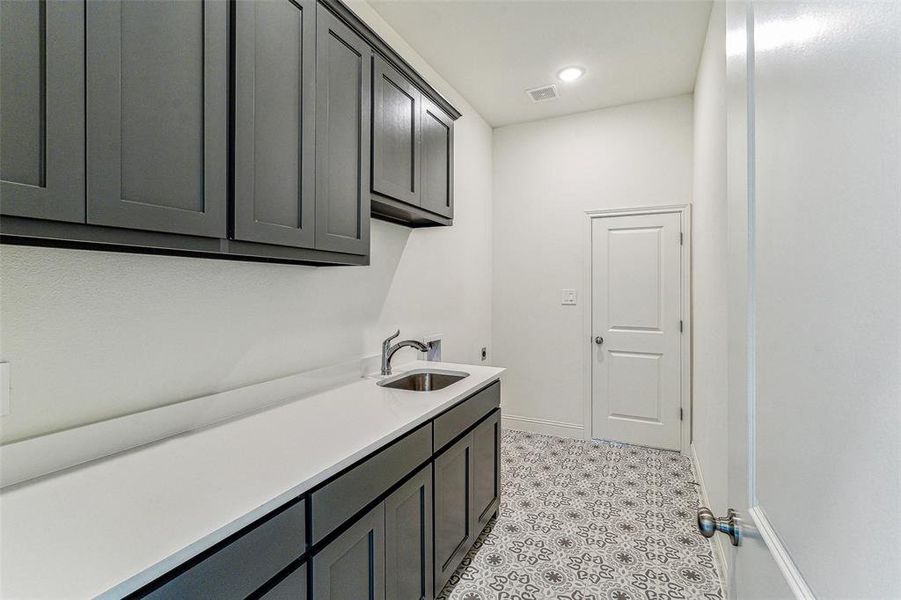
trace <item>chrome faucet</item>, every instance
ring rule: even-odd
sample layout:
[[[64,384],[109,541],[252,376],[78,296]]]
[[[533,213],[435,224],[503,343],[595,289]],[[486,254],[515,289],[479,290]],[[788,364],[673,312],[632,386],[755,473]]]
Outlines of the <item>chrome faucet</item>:
[[[391,346],[391,341],[400,335],[400,330],[397,330],[395,333],[383,341],[382,345],[381,366],[381,375],[386,376],[391,375],[392,372],[390,362],[394,354],[400,349],[404,347],[411,347],[423,352],[428,352],[428,346],[416,340],[407,340],[401,341]]]

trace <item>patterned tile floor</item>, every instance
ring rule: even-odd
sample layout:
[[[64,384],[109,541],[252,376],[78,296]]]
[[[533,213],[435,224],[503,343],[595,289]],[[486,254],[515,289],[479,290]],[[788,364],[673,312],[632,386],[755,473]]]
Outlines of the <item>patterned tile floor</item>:
[[[714,566],[710,543],[698,534],[694,521],[699,498],[689,460],[676,453],[607,442],[583,442],[505,429],[502,444],[502,501],[498,518],[484,532],[446,588],[440,600],[594,600],[723,599],[721,588]]]

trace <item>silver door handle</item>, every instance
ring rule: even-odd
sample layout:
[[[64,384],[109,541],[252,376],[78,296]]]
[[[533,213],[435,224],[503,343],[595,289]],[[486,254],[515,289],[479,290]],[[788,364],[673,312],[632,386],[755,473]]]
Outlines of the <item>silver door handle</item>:
[[[723,533],[729,536],[733,546],[741,546],[741,537],[740,520],[733,509],[728,509],[726,517],[716,518],[711,510],[705,507],[699,507],[697,514],[697,523],[700,533],[706,538],[711,538],[718,531]]]
[[[594,339],[595,344],[600,345],[602,345],[604,341],[604,338],[601,336],[596,336]]]

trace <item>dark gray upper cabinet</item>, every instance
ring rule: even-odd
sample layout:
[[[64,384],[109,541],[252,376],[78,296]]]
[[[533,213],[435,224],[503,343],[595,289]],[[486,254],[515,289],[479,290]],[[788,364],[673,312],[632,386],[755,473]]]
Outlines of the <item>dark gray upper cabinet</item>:
[[[386,547],[386,598],[393,600],[431,600],[433,596],[432,526],[432,468],[429,464],[385,499]]]
[[[453,120],[428,99],[423,98],[421,118],[422,136],[421,148],[422,162],[421,189],[421,208],[449,218],[453,217]]]
[[[314,247],[315,195],[315,98],[316,0],[237,0],[235,11],[235,167],[234,239],[306,248]]]
[[[394,199],[418,206],[420,202],[420,126],[422,95],[418,89],[381,57],[375,57],[373,77],[372,191]]]
[[[87,5],[87,220],[90,224],[222,238],[226,236],[227,208],[228,99],[228,3],[217,0],[184,0],[141,2],[122,0],[88,0]]]
[[[321,5],[317,9],[316,205],[316,249],[355,254],[369,254],[370,210],[369,188],[370,174],[371,97],[372,52],[366,41]]]
[[[380,57],[376,57],[373,76],[372,181],[371,185],[373,214],[381,218],[414,226],[449,225],[453,216],[453,119],[415,86],[395,67]]]
[[[312,560],[312,599],[317,600],[385,600],[385,542],[384,503],[380,503],[363,517],[314,556]]]
[[[85,219],[84,182],[84,3],[56,0],[35,1],[1,0],[0,5],[0,146],[0,210],[6,215],[83,223]]]
[[[453,121],[461,114],[340,0],[0,0],[0,234],[2,242],[322,265],[369,265],[370,215],[414,226],[451,225],[453,212]]]
[[[472,525],[475,521],[472,515],[473,500],[472,471],[472,434],[467,434],[437,457],[434,463],[434,591],[437,597],[473,544],[475,535]]]

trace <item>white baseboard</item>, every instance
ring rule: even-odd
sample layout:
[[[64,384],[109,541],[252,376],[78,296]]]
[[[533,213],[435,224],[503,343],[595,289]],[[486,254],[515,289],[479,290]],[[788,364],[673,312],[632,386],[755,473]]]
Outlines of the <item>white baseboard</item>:
[[[584,429],[582,425],[551,420],[534,418],[514,415],[507,415],[502,412],[502,427],[510,429],[560,437],[571,439],[583,439],[584,433]]]
[[[710,540],[717,572],[719,576],[724,594],[728,594],[728,564],[726,560],[725,536],[716,535]],[[696,453],[695,445],[691,442],[689,455],[693,472],[700,489],[701,505],[711,508],[706,486],[698,457]]]

